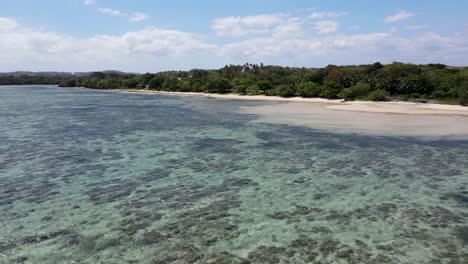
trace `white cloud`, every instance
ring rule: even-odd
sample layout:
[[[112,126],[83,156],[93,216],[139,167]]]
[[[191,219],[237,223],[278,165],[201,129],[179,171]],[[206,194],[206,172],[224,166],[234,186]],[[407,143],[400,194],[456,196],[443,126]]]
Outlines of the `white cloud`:
[[[321,58],[323,63],[330,63],[330,61],[337,59],[330,55],[335,53],[344,52],[357,48],[366,47],[368,51],[378,46],[379,42],[385,39],[389,35],[386,33],[369,34],[346,36],[335,36],[315,38],[307,38],[285,39],[281,40],[270,38],[260,38],[243,41],[226,45],[222,48],[221,53],[223,56],[238,57],[249,59],[267,60],[272,58],[276,60],[286,59],[302,59]]]
[[[453,65],[464,65],[467,59],[468,49],[468,35],[458,35],[444,36],[432,33],[427,33],[406,37],[400,36],[395,33],[374,33],[370,34],[344,35],[331,35],[323,37],[284,39],[280,40],[272,38],[257,38],[229,44],[223,46],[220,52],[220,56],[227,56],[232,60],[256,62],[262,62],[270,64],[293,66],[322,66],[330,64],[350,64],[371,63],[378,61],[385,63],[390,63],[394,61],[400,61],[418,63],[427,63],[438,62]]]
[[[0,32],[10,30],[15,28],[19,25],[17,23],[14,19],[8,18],[0,17]]]
[[[324,34],[336,32],[338,29],[338,22],[329,20],[325,20],[323,21],[319,21],[315,23],[314,22],[313,28],[318,31],[319,34]]]
[[[281,23],[273,29],[271,33],[273,38],[287,38],[298,37],[303,35],[302,21],[299,20],[301,19],[295,18],[291,18]]]
[[[274,14],[266,14],[242,17],[238,16],[233,16],[214,19],[210,27],[216,32],[217,36],[226,37],[245,37],[254,35],[259,36],[265,36],[269,35],[278,38],[296,37],[304,34],[307,29],[304,29],[304,25],[311,23],[310,19],[314,20],[312,24],[312,28],[318,31],[319,34],[332,33],[338,31],[339,25],[337,21],[322,19],[324,18],[335,18],[347,15],[347,12],[315,12],[308,16],[296,16],[289,14],[280,13]],[[323,20],[318,21],[315,19],[321,19]]]
[[[269,15],[264,15],[248,16],[244,17],[234,16],[214,19],[212,23],[211,28],[215,31],[218,36],[225,36],[238,37],[247,35],[251,34],[266,33],[271,31],[272,27],[279,24],[284,21],[284,15],[280,14],[267,14]]]
[[[151,17],[150,16],[144,13],[140,12],[135,12],[131,14],[128,14],[119,10],[114,9],[110,8],[98,8],[98,11],[103,14],[111,16],[115,16],[128,17],[128,21],[131,22],[141,22],[149,19]]]
[[[284,16],[280,14],[275,14],[267,15],[269,14],[265,15],[247,16],[241,19],[241,21],[244,25],[251,26],[256,27],[254,26],[263,27],[268,27],[279,23],[283,21],[282,17]]]
[[[453,65],[464,65],[468,59],[468,31],[451,35],[444,35],[426,32],[415,32],[415,34],[404,34],[397,32],[378,32],[366,34],[350,34],[338,33],[322,35],[308,34],[312,29],[303,28],[303,20],[293,17],[281,17],[281,23],[272,23],[267,34],[248,37],[240,41],[229,41],[224,44],[212,44],[203,37],[193,33],[152,27],[117,35],[99,35],[91,37],[78,37],[25,27],[12,18],[0,18],[0,71],[29,70],[90,71],[96,70],[115,69],[136,72],[140,72],[197,68],[213,68],[232,63],[243,63],[247,62],[310,67],[323,66],[329,64],[358,64],[379,61],[384,62],[401,61],[419,63],[438,62]],[[335,26],[321,28],[325,31],[335,31]]]
[[[393,15],[392,15],[388,17],[383,21],[386,23],[392,23],[400,21],[405,20],[414,16],[415,14],[409,12],[405,10],[399,10],[398,12]]]
[[[320,19],[335,18],[343,16],[345,16],[349,13],[345,12],[314,12],[308,17],[311,19]]]
[[[202,61],[197,56],[209,57],[216,52],[217,46],[206,42],[198,35],[186,32],[174,30],[169,30],[152,27],[119,35],[99,35],[87,38],[80,38],[48,31],[37,30],[21,26],[14,20],[0,17],[0,71],[17,70],[21,69],[30,70],[56,70],[83,71],[109,69],[122,69],[130,71],[154,71],[166,69],[171,67],[175,69],[191,67],[187,61],[191,62]]]
[[[126,14],[121,12],[121,11],[109,8],[99,8],[98,10],[100,13],[112,16],[126,16]]]
[[[129,19],[130,22],[139,22],[144,21],[150,18],[147,14],[142,13],[138,12],[134,12],[136,13],[133,13]]]
[[[86,5],[91,5],[95,4],[95,0],[84,0],[83,4],[84,3]]]

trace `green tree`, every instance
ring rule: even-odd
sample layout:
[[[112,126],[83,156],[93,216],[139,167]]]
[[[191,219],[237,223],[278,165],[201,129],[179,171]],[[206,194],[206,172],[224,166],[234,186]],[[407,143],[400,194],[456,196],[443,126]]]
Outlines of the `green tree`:
[[[191,83],[187,80],[182,80],[180,83],[178,90],[178,91],[183,92],[191,92],[192,90]]]
[[[67,80],[61,81],[59,84],[60,87],[74,87],[78,86],[76,84],[76,80],[74,79],[69,79]]]
[[[231,91],[231,85],[228,79],[224,78],[216,78],[209,81],[208,82],[206,86],[207,91],[210,93],[227,93]]]
[[[408,95],[411,94],[424,95],[428,95],[432,93],[435,89],[435,88],[434,84],[430,81],[430,79],[423,75],[411,74],[401,79],[400,84],[396,89],[396,93],[399,94],[404,94]]]
[[[366,99],[370,101],[385,101],[387,100],[388,92],[384,90],[380,89],[381,90],[376,90],[371,92],[367,97]]]
[[[365,83],[359,83],[349,88],[344,89],[339,96],[341,97],[341,98],[354,100],[355,99],[361,99],[368,95],[371,91],[371,88],[369,84]]]
[[[368,73],[366,74],[371,74],[375,72],[376,72],[384,67],[380,62],[377,62],[373,64],[368,66],[366,72]]]
[[[460,89],[458,96],[459,100],[459,104],[463,105],[464,106],[468,106],[468,87],[464,88],[466,89]]]
[[[317,97],[320,95],[321,89],[319,85],[313,82],[307,82],[303,83],[300,83],[297,87],[297,95],[303,97]]]
[[[148,84],[150,89],[161,90],[163,87],[164,81],[165,83],[165,78],[163,76],[159,75],[157,75],[150,80]]]
[[[90,78],[102,79],[106,78],[106,74],[102,72],[93,72],[92,74],[91,72]]]
[[[273,89],[273,86],[271,82],[267,80],[262,80],[257,82],[257,87],[264,93],[269,90]]]
[[[194,92],[203,92],[204,90],[204,86],[202,82],[198,80],[191,80],[191,91]]]
[[[254,85],[249,86],[246,90],[246,94],[249,95],[262,95],[263,93],[263,91],[259,89],[259,88],[256,84]]]
[[[238,93],[242,95],[246,94],[246,91],[248,87],[255,84],[255,80],[254,80],[250,78],[238,78],[234,80],[233,81],[233,90]]]
[[[169,78],[165,78],[165,79],[162,86],[164,91],[177,91],[179,87],[179,80],[177,78],[171,77],[167,77]]]
[[[372,85],[374,89],[382,89],[386,91],[391,94],[398,94],[402,81],[406,77],[412,74],[418,75],[421,74],[421,67],[412,64],[394,63],[389,65],[385,65],[376,75],[373,79],[373,83]]]
[[[281,85],[274,89],[274,90],[276,94],[275,95],[283,97],[291,97],[295,96],[295,91],[292,86],[293,85]]]
[[[320,96],[325,98],[334,99],[339,98],[339,94],[342,92],[343,88],[343,86],[335,81],[331,80],[326,80],[328,81],[325,81],[321,88],[321,91]]]
[[[129,88],[136,88],[138,86],[138,82],[136,78],[131,78],[129,79],[124,81],[123,86]]]

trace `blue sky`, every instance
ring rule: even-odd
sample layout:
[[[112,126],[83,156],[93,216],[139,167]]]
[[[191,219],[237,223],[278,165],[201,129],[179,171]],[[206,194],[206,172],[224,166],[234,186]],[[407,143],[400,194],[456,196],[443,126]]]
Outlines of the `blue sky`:
[[[225,1],[203,0],[41,0],[2,0],[0,7],[0,71],[35,70],[83,71],[113,69],[137,72],[198,68],[216,68],[224,65],[249,62],[291,66],[320,67],[329,64],[355,64],[399,61],[415,63],[439,62],[454,65],[468,65],[468,0],[427,1],[323,0],[248,0]]]

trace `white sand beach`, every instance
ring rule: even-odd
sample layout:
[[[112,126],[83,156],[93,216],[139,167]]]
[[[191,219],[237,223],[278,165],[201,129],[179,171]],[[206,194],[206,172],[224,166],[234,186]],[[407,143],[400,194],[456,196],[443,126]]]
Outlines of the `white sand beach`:
[[[453,105],[431,104],[404,102],[375,102],[355,101],[331,100],[319,98],[301,98],[297,97],[289,98],[270,96],[244,96],[232,94],[212,94],[200,93],[166,92],[143,90],[125,90],[124,93],[134,93],[157,94],[179,96],[202,96],[210,98],[236,100],[248,100],[284,102],[280,104],[270,104],[252,107],[245,107],[240,110],[245,113],[258,115],[256,122],[264,122],[281,124],[305,126],[339,132],[352,132],[379,135],[408,136],[464,138],[468,136],[468,107]]]
[[[468,138],[468,117],[463,110],[426,109],[411,105],[399,104],[373,103],[363,103],[338,105],[301,103],[291,102],[291,103],[253,107],[245,107],[241,110],[246,113],[259,115],[259,119],[255,122],[264,122],[282,124],[305,126],[322,129],[331,130],[335,132],[352,132],[376,135],[432,137]]]
[[[295,97],[287,98],[275,96],[269,96],[257,95],[253,96],[230,94],[213,94],[205,93],[183,92],[173,92],[142,90],[132,90],[128,89],[123,91],[127,93],[135,93],[156,94],[182,96],[202,96],[212,98],[238,100],[268,101],[287,102],[310,103],[330,104],[325,108],[336,110],[379,113],[403,114],[420,115],[459,115],[468,116],[468,107],[458,105],[432,104],[405,102],[396,101],[388,102],[351,101],[346,101],[339,99],[335,100],[320,98],[309,98]]]

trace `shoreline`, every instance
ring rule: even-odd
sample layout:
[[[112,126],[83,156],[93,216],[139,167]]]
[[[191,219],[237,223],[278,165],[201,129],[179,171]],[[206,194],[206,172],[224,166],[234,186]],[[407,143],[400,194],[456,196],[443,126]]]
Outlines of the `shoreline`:
[[[220,94],[188,92],[173,92],[146,90],[124,89],[113,89],[112,91],[124,93],[165,95],[172,96],[200,96],[208,98],[235,100],[266,101],[274,102],[318,104],[326,105],[324,107],[330,110],[341,111],[392,114],[419,115],[447,115],[468,116],[468,107],[459,105],[438,104],[430,103],[423,103],[396,101],[384,102],[360,101],[346,101],[342,99],[335,100],[320,98],[311,98],[293,97],[287,98],[275,96],[255,95]]]
[[[204,93],[198,92],[170,92],[166,91],[146,90],[124,89],[115,89],[111,91],[114,91],[126,93],[151,94],[167,95],[178,96],[200,96],[210,98],[228,99],[241,100],[264,101],[294,102],[304,102],[317,103],[340,104],[345,101],[342,99],[337,99],[313,98],[291,97],[268,96],[262,95],[251,95],[227,94]]]

